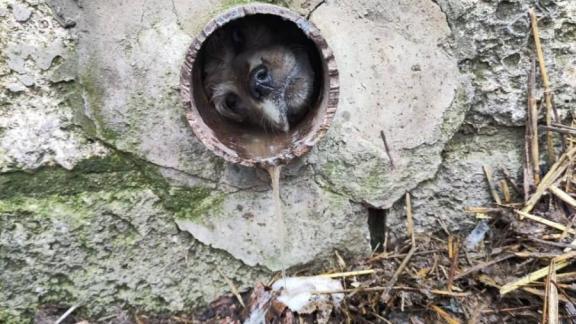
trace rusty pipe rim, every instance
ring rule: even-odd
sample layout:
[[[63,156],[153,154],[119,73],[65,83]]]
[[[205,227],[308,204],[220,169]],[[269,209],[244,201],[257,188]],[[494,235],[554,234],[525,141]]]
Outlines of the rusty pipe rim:
[[[185,106],[187,120],[197,138],[210,150],[227,161],[250,167],[267,167],[284,164],[309,152],[316,143],[325,135],[333,120],[338,105],[339,89],[338,71],[333,52],[316,26],[305,18],[286,8],[268,4],[249,4],[234,7],[213,18],[193,40],[186,53],[185,60],[181,69],[180,90],[182,99]],[[293,23],[315,46],[322,62],[322,81],[321,98],[314,110],[317,118],[313,119],[310,130],[295,140],[273,156],[247,157],[243,156],[236,150],[226,145],[218,138],[218,134],[206,124],[199,111],[195,97],[194,70],[196,61],[204,43],[216,30],[235,20],[254,15],[271,15]]]

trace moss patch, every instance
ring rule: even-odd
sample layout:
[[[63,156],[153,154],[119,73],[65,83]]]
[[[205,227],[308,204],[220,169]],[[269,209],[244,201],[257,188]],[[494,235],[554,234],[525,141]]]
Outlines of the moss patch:
[[[9,201],[17,203],[24,199],[35,199],[44,198],[54,201],[61,201],[71,200],[70,196],[86,193],[106,192],[111,193],[134,189],[149,189],[160,198],[160,204],[177,218],[193,219],[201,216],[211,210],[219,208],[226,195],[203,186],[187,187],[172,187],[158,171],[158,167],[127,153],[119,152],[104,157],[85,160],[81,162],[72,170],[68,170],[58,167],[48,167],[30,172],[20,171],[0,174],[0,185],[3,189],[0,193],[0,205]]]
[[[32,315],[19,314],[19,313],[13,310],[5,309],[1,309],[0,307],[0,323],[9,324],[22,324],[33,323],[32,318],[31,320]]]
[[[71,195],[83,192],[90,192],[122,189],[123,188],[140,187],[148,181],[135,167],[134,163],[116,154],[105,157],[90,159],[80,162],[74,170],[68,170],[58,167],[46,167],[32,172],[18,171],[0,175],[0,185],[3,189],[0,193],[0,199],[25,196],[32,197],[42,197],[50,195]]]
[[[197,219],[202,216],[208,213],[217,213],[221,210],[222,204],[225,198],[225,195],[221,193],[215,193],[205,188],[198,187],[198,188],[187,189],[183,188],[173,188],[165,198],[164,201],[166,208],[173,210],[177,218],[191,220]]]

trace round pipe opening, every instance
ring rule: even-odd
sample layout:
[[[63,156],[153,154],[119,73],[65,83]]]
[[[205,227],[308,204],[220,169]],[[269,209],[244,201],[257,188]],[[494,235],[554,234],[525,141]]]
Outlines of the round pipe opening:
[[[253,4],[232,8],[210,21],[192,43],[186,54],[186,59],[181,72],[181,92],[187,111],[187,120],[198,139],[211,150],[228,161],[247,166],[257,166],[266,167],[285,163],[308,152],[326,132],[332,121],[337,107],[339,91],[338,73],[332,52],[316,27],[306,19],[287,9],[277,6],[261,4]],[[230,33],[238,28],[248,28],[260,25],[267,26],[274,36],[278,33],[293,35],[301,40],[298,45],[306,48],[313,73],[314,86],[304,112],[290,122],[289,129],[281,130],[256,125],[228,118],[217,110],[207,87],[206,65],[211,60],[215,50],[226,50],[206,44],[214,44],[214,38]],[[239,83],[247,83],[241,78],[233,78]],[[227,35],[232,38],[237,36]]]

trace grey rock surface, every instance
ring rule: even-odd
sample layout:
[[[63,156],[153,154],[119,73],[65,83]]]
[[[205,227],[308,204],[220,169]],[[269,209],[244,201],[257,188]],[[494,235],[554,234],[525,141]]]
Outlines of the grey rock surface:
[[[462,121],[471,95],[466,79],[459,72],[456,58],[449,56],[441,46],[450,33],[445,17],[438,6],[431,2],[413,1],[396,1],[384,4],[380,1],[346,1],[340,4],[320,6],[313,14],[311,18],[320,28],[333,48],[340,68],[341,78],[341,100],[337,117],[329,136],[309,158],[316,172],[316,177],[331,190],[345,194],[357,201],[362,201],[381,208],[388,208],[406,192],[433,175],[441,162],[440,154],[446,142],[452,135]],[[394,164],[392,168],[380,134],[381,130],[385,133]],[[419,33],[418,29],[424,29],[427,33]]]
[[[432,3],[409,1],[399,3],[398,12],[379,13],[380,1],[319,6],[310,18],[318,25],[333,48],[340,66],[342,93],[338,116],[326,141],[301,163],[309,166],[298,176],[314,178],[310,186],[294,187],[296,182],[282,181],[282,187],[285,201],[288,210],[314,197],[325,200],[319,191],[327,190],[358,203],[363,201],[386,209],[407,190],[433,175],[440,162],[440,152],[462,119],[468,97],[455,58],[451,58],[439,45],[450,33],[440,8]],[[177,220],[179,225],[206,244],[223,249],[250,265],[261,264],[274,271],[280,268],[269,243],[277,238],[268,228],[274,228],[278,221],[269,217],[271,204],[260,201],[271,193],[246,190],[240,195],[231,194],[234,190],[261,185],[261,179],[246,183],[250,178],[234,175],[235,169],[219,160],[198,143],[183,120],[177,93],[181,55],[202,26],[184,23],[194,17],[201,17],[218,6],[203,2],[205,6],[187,6],[182,2],[167,3],[134,2],[103,6],[96,2],[87,2],[80,8],[67,0],[53,4],[64,16],[76,20],[78,29],[90,31],[80,34],[77,47],[78,70],[82,104],[76,110],[83,117],[84,129],[93,129],[92,135],[120,150],[133,154],[160,167],[179,171],[184,178],[195,177],[204,180],[194,186],[203,187],[224,182],[231,188],[217,187],[223,198],[210,201],[215,205],[196,217]],[[346,246],[349,251],[367,251],[366,232],[348,230],[364,220],[348,220],[351,226],[342,226],[340,230],[324,225],[315,230],[305,224],[322,218],[323,208],[300,210],[293,232],[316,240],[306,241],[290,238],[300,244],[289,246],[287,264],[294,265],[310,262],[322,252],[305,246],[322,246],[324,252],[343,245],[339,242],[357,242]],[[246,201],[254,201],[247,208],[268,225],[262,231],[255,230],[230,206],[241,205]],[[391,171],[379,133],[382,128],[387,133],[397,161],[397,168]],[[413,27],[423,23],[428,33],[415,37]],[[368,19],[358,17],[359,11],[369,9],[374,12]],[[347,165],[359,166],[352,174],[343,171]],[[344,219],[349,219],[353,214],[350,209],[338,215]],[[415,126],[420,129],[417,136],[410,136]],[[233,228],[233,232],[227,233],[224,228]],[[392,16],[400,18],[396,21],[389,20]],[[238,187],[235,181],[245,182]]]
[[[493,202],[483,170],[484,166],[490,167],[494,172],[496,182],[504,178],[504,170],[514,179],[519,179],[521,174],[523,158],[523,129],[500,129],[491,133],[467,135],[459,133],[448,144],[443,154],[444,158],[442,164],[434,178],[423,183],[412,191],[415,223],[421,230],[443,226],[452,229],[472,227],[477,221],[474,214],[466,213],[464,208],[472,207],[490,206]],[[392,222],[403,223],[403,211],[390,217]],[[518,198],[518,194],[511,188],[512,193]]]
[[[176,221],[180,228],[193,234],[198,240],[209,243],[216,248],[222,249],[239,258],[250,267],[261,263],[275,271],[281,270],[283,263],[293,265],[296,259],[303,263],[313,261],[314,257],[324,257],[334,250],[364,252],[368,250],[368,239],[366,229],[366,219],[362,216],[363,208],[350,202],[348,197],[322,190],[311,177],[307,179],[295,179],[284,181],[281,186],[281,197],[283,201],[283,214],[284,224],[275,216],[272,198],[270,192],[266,191],[255,194],[249,191],[240,191],[223,197],[220,208],[207,210],[200,219],[191,221],[182,218]],[[325,246],[331,247],[328,251]]]
[[[498,1],[479,1],[473,0],[461,1],[437,0],[446,15],[452,30],[452,49],[460,61],[459,65],[462,71],[472,75],[474,85],[477,90],[468,119],[477,128],[487,125],[501,125],[518,126],[523,125],[525,114],[526,88],[528,71],[533,50],[528,11],[529,7],[536,8],[546,60],[552,85],[556,95],[555,103],[561,115],[565,116],[574,106],[575,58],[576,45],[574,38],[576,11],[576,1],[528,1],[520,0]]]
[[[8,172],[20,170],[34,170],[42,167],[57,165],[70,170],[81,160],[105,155],[108,151],[104,146],[87,141],[80,130],[74,129],[73,110],[64,103],[66,99],[58,89],[54,88],[46,78],[46,72],[51,66],[56,57],[70,57],[74,47],[75,37],[60,29],[50,17],[52,13],[48,7],[42,6],[36,10],[37,14],[24,23],[19,23],[14,15],[7,16],[0,25],[1,44],[3,57],[0,66],[0,83],[5,90],[0,95],[0,168],[0,172]],[[14,12],[26,4],[15,2],[11,7]],[[0,4],[8,10],[7,1]]]
[[[154,311],[179,311],[201,306],[228,288],[216,269],[220,269],[241,288],[268,277],[279,268],[277,248],[279,225],[272,215],[271,190],[266,172],[227,164],[207,151],[193,136],[184,118],[178,91],[180,65],[189,42],[210,18],[237,2],[233,1],[146,1],[0,0],[0,269],[0,322],[29,319],[38,304],[82,304],[90,314],[106,314],[112,304]],[[404,231],[404,212],[398,202],[407,191],[412,192],[417,231],[474,227],[476,222],[463,208],[491,202],[481,166],[505,169],[517,178],[521,162],[525,91],[530,55],[530,38],[526,9],[536,5],[557,106],[564,117],[576,100],[576,2],[570,1],[385,0],[335,1],[290,0],[281,2],[307,17],[319,27],[335,53],[340,71],[341,95],[338,113],[328,134],[310,154],[285,166],[281,180],[287,232],[286,265],[316,264],[338,250],[345,255],[370,254],[365,204],[390,210],[387,221],[394,232]],[[393,169],[379,134],[382,129],[386,134],[394,165]]]
[[[0,203],[0,221],[4,227],[8,227],[0,238],[3,249],[0,263],[2,267],[0,301],[2,312],[21,312],[42,303],[78,302],[89,306],[92,313],[99,313],[109,309],[106,305],[122,304],[139,305],[149,311],[181,310],[192,305],[199,305],[216,296],[227,288],[222,278],[212,273],[218,268],[233,280],[261,280],[266,278],[258,268],[250,268],[223,252],[219,252],[202,244],[184,232],[178,230],[170,215],[162,208],[158,197],[152,191],[144,189],[123,188],[119,186],[108,191],[83,192],[70,196],[46,195],[40,198],[24,198],[18,197],[3,199]]]
[[[30,17],[32,13],[32,10],[27,7],[28,6],[22,4],[16,3],[13,7],[13,12],[15,20],[19,22],[23,22],[27,21]]]

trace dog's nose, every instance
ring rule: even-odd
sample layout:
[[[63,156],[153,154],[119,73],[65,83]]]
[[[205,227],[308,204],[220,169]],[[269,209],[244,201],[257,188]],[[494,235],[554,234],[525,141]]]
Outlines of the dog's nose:
[[[260,65],[252,70],[250,74],[249,83],[250,93],[255,100],[261,100],[269,95],[273,91],[272,77],[269,71],[264,65]]]

